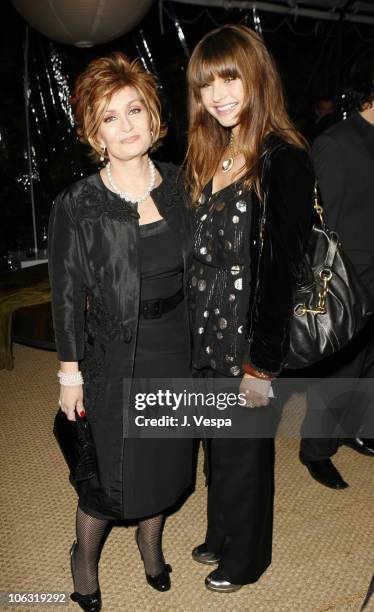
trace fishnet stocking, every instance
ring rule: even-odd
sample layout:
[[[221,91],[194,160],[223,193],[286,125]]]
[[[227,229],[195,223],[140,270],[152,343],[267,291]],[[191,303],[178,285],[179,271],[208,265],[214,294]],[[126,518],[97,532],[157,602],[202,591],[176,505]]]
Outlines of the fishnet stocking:
[[[98,519],[86,514],[78,506],[76,517],[76,527],[77,541],[72,559],[74,587],[75,591],[83,595],[94,593],[99,587],[98,580],[98,562],[105,533],[110,520],[104,520]]]
[[[139,522],[137,538],[138,545],[141,553],[146,573],[154,577],[164,571],[165,564],[162,549],[162,533],[164,521],[164,516],[161,514]]]

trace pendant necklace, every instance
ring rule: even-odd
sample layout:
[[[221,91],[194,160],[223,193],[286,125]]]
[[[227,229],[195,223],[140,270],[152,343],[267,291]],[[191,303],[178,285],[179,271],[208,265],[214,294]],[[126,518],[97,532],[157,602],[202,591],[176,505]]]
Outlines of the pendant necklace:
[[[121,191],[114,182],[112,177],[111,170],[110,162],[107,163],[106,168],[107,177],[113,191],[118,194],[121,199],[124,199],[133,204],[140,204],[148,198],[155,185],[156,181],[156,172],[155,167],[151,159],[148,159],[149,171],[150,176],[149,180],[149,184],[147,190],[141,196],[137,197],[132,197],[129,193],[125,191]]]
[[[234,162],[235,157],[237,156],[239,152],[234,149],[234,134],[232,130],[230,135],[229,150],[229,157],[223,160],[221,168],[222,172],[225,173],[229,172],[232,169]]]

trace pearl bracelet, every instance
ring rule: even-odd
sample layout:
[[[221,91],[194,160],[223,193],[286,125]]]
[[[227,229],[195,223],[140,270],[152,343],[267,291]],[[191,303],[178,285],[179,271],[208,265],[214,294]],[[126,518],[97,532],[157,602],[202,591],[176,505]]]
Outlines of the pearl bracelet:
[[[74,373],[65,373],[61,371],[60,370],[57,374],[59,381],[62,386],[72,386],[85,384],[84,383],[82,375],[83,374],[79,371]]]

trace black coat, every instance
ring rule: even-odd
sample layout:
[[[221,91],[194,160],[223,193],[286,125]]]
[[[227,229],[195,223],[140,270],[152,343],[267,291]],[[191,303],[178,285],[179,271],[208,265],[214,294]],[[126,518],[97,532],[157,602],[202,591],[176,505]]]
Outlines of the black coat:
[[[52,304],[57,353],[61,361],[78,361],[84,377],[84,406],[94,434],[100,469],[100,486],[92,487],[84,500],[85,505],[115,518],[123,518],[123,440],[125,436],[126,416],[131,390],[125,379],[131,379],[133,373],[139,313],[140,287],[139,227],[137,211],[104,186],[99,174],[94,174],[77,182],[58,195],[51,212],[49,227],[49,268],[52,293]],[[152,191],[152,197],[161,215],[177,235],[181,245],[184,264],[184,286],[186,286],[191,253],[190,222],[182,184],[178,179],[178,169],[170,164],[157,164],[163,179],[161,185]]]
[[[270,157],[265,173],[260,166],[261,186],[264,198],[253,197],[252,223],[250,241],[251,289],[251,294],[248,312],[246,333],[248,342],[248,349],[244,357],[244,362],[249,363],[259,370],[276,375],[282,368],[289,350],[289,331],[294,305],[294,296],[297,283],[301,278],[303,260],[313,216],[314,172],[307,152],[300,148],[282,141],[274,135],[267,140],[267,149],[273,152]],[[267,211],[265,229],[260,228],[264,200],[266,200]],[[259,242],[263,239],[263,250],[258,274]]]
[[[322,134],[315,142],[311,150],[311,155],[321,193],[325,217],[328,226],[339,234],[344,251],[348,255],[371,295],[374,299],[374,242],[373,238],[374,210],[374,126],[361,117],[358,112],[353,112],[348,119],[337,124]]]

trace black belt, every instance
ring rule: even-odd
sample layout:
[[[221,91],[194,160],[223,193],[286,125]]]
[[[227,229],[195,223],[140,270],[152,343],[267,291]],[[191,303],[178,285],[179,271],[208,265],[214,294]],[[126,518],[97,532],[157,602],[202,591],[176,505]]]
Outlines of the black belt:
[[[141,301],[139,313],[143,318],[148,319],[160,318],[163,314],[172,310],[183,300],[184,296],[184,291],[182,287],[178,292],[174,294],[174,295],[164,299],[156,299]]]

